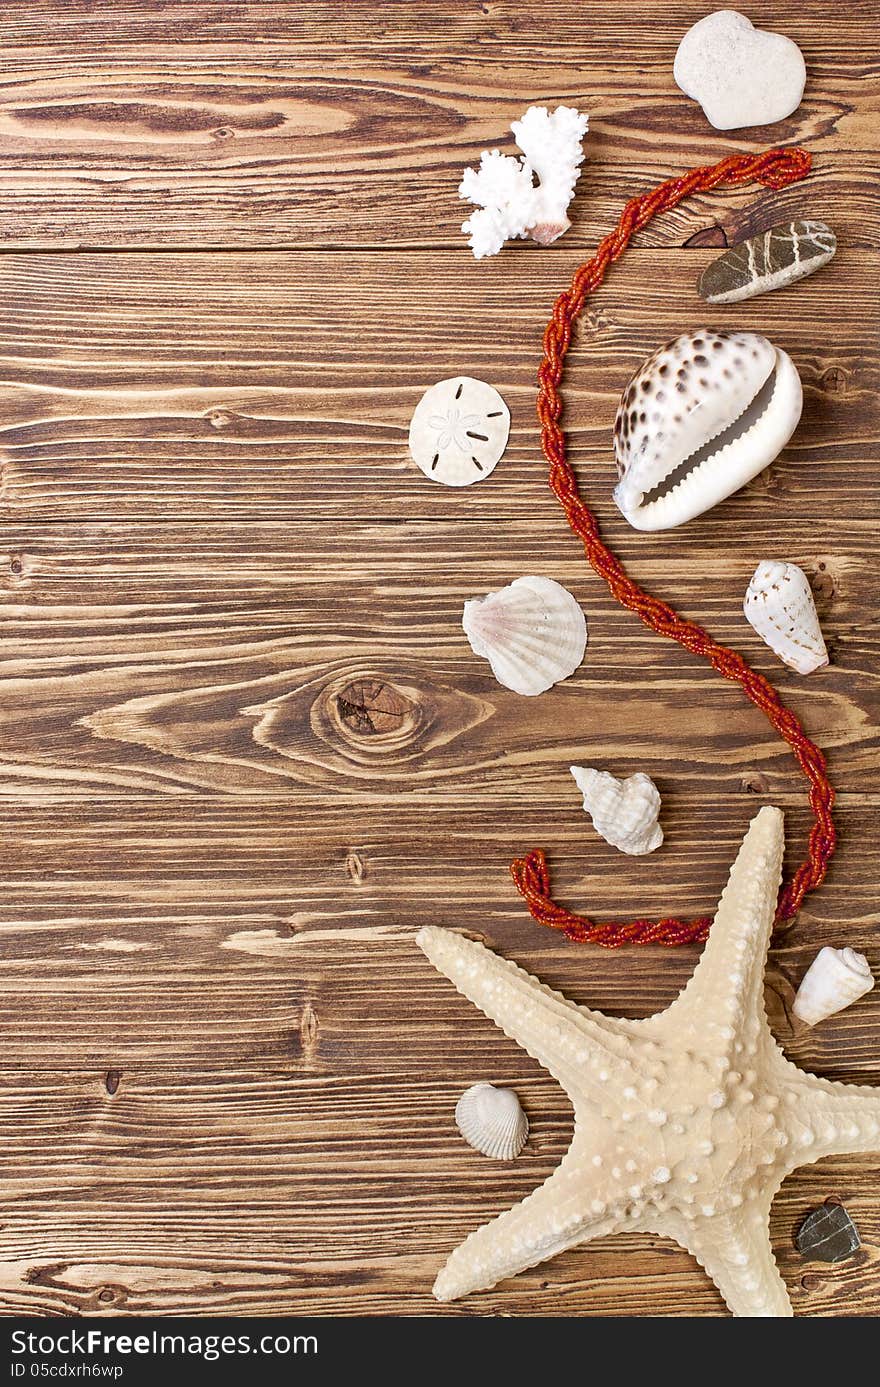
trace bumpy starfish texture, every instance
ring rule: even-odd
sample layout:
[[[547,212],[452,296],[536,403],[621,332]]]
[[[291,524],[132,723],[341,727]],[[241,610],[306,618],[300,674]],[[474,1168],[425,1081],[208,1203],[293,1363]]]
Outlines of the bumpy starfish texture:
[[[735,1316],[791,1316],[793,1311],[769,1241],[769,1209],[787,1173],[828,1155],[880,1149],[880,1091],[827,1081],[803,1072],[785,1058],[769,1030],[763,1003],[763,972],[781,873],[784,822],[780,811],[767,806],[754,819],[732,869],[703,954],[687,986],[667,1010],[639,1022],[613,1018],[576,1005],[508,961],[448,931],[426,926],[416,942],[439,971],[558,1080],[572,1100],[576,1121],[571,1146],[554,1174],[528,1198],[470,1236],[452,1255],[435,1282],[434,1293],[443,1302],[489,1287],[564,1250],[610,1233],[640,1231],[669,1236],[693,1254],[709,1274]]]

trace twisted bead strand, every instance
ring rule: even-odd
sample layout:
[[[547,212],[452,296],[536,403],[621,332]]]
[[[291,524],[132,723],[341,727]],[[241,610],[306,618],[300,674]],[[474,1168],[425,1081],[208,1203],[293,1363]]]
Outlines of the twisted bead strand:
[[[832,816],[834,791],[827,776],[824,756],[766,678],[754,671],[740,655],[715,641],[699,624],[682,619],[671,606],[641,589],[601,538],[596,518],[580,495],[575,474],[567,458],[565,438],[561,424],[563,405],[560,389],[573,326],[588,297],[602,282],[609,267],[624,253],[633,236],[655,216],[675,206],[692,193],[754,181],[776,190],[806,177],[812,162],[807,151],[780,147],[755,156],[733,156],[667,181],[626,204],[616,229],[602,240],[595,255],[577,270],[568,290],[558,296],[544,334],[537,403],[543,451],[549,466],[549,483],[564,511],[570,527],[583,543],[587,560],[619,603],[637,614],[645,625],[708,661],[722,676],[738,684],[789,746],[810,785],[809,800],[814,817],[807,858],[783,886],[777,906],[776,925],[789,921],[797,912],[806,894],[822,882],[837,841]],[[545,855],[539,849],[512,863],[511,873],[534,918],[579,942],[593,942],[607,948],[655,943],[673,946],[705,940],[712,917],[703,917],[687,922],[673,918],[599,924],[556,904],[552,899]]]

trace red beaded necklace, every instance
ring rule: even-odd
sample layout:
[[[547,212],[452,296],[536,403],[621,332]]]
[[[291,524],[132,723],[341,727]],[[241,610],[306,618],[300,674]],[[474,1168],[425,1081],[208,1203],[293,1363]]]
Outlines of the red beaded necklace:
[[[601,284],[610,265],[621,257],[634,235],[658,214],[673,207],[694,192],[755,181],[777,190],[808,175],[812,156],[798,148],[780,148],[755,156],[733,156],[666,182],[626,204],[616,229],[602,241],[594,257],[577,269],[570,288],[558,297],[544,335],[537,404],[543,451],[549,465],[549,484],[564,510],[571,529],[581,539],[589,564],[606,583],[616,600],[634,612],[649,627],[704,658],[725,678],[738,683],[792,750],[810,785],[809,798],[814,817],[807,858],[780,891],[775,924],[792,919],[807,893],[823,881],[837,839],[832,819],[834,792],[827,776],[825,758],[772,686],[738,654],[713,640],[700,625],[682,619],[670,606],[647,593],[627,575],[619,560],[601,539],[595,517],[580,496],[575,475],[567,459],[564,433],[560,424],[563,406],[560,392],[564,363],[572,338],[572,327],[590,293]],[[593,942],[612,949],[627,944],[663,943],[669,947],[706,939],[711,916],[687,922],[676,919],[598,924],[553,902],[544,852],[534,851],[511,865],[511,874],[533,917],[578,942]]]

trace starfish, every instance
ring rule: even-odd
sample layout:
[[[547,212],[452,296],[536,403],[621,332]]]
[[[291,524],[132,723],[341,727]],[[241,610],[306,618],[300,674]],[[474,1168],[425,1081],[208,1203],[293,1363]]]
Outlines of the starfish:
[[[765,806],[753,820],[733,867],[701,958],[687,986],[668,1009],[643,1020],[618,1019],[578,1006],[480,945],[434,926],[421,929],[416,941],[438,971],[553,1075],[571,1098],[575,1116],[573,1141],[558,1168],[536,1192],[473,1234],[454,1251],[435,1282],[434,1295],[444,1302],[493,1285],[562,1251],[612,1233],[637,1231],[669,1236],[694,1255],[717,1286],[735,1317],[792,1316],[791,1303],[768,1238],[771,1201],[789,1171],[829,1155],[880,1149],[880,1092],[807,1075],[786,1059],[768,1027],[763,1000],[763,973],[781,874],[784,818],[778,809]]]

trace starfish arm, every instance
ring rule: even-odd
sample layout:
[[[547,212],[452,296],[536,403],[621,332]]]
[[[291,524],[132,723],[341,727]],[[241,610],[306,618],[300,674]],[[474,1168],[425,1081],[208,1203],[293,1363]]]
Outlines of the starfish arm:
[[[880,1151],[880,1089],[834,1082],[801,1071],[780,1056],[782,1101],[781,1124],[789,1142],[785,1163],[788,1170],[810,1163],[828,1155],[842,1155],[864,1151]]]
[[[657,1220],[654,1231],[670,1235],[693,1255],[716,1285],[733,1315],[737,1317],[791,1317],[793,1312],[787,1288],[777,1268],[769,1236],[769,1200],[755,1200],[743,1205],[741,1209],[727,1213],[689,1221],[672,1214]]]
[[[555,1172],[530,1196],[469,1236],[451,1255],[435,1281],[433,1290],[437,1300],[450,1301],[481,1289],[489,1289],[502,1280],[552,1257],[559,1252],[616,1230],[618,1219],[606,1199],[600,1181],[590,1181],[586,1192],[583,1173],[573,1147]]]
[[[761,1031],[767,1029],[763,998],[763,979],[765,959],[774,917],[781,872],[783,848],[783,816],[780,810],[767,806],[760,811],[751,824],[729,876],[702,957],[685,989],[667,1011],[650,1020],[658,1034],[675,1037],[679,1044],[693,1043],[700,1050],[726,1051],[735,1034],[751,1048],[758,1044]]]
[[[448,930],[424,926],[415,939],[434,967],[452,981],[456,988],[552,1074],[565,1088],[578,1110],[579,1102],[593,1100],[606,1107],[616,1079],[622,1084],[634,1083],[636,1077],[629,1051],[631,1037],[622,1027],[569,1001],[508,960],[502,959],[483,947]]]

